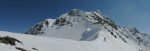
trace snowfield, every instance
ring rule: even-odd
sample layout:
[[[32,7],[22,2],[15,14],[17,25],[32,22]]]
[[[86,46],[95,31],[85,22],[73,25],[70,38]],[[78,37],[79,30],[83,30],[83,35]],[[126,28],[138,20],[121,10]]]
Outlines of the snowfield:
[[[0,51],[21,51],[15,48],[16,47],[20,47],[28,51],[138,51],[138,49],[137,48],[133,46],[123,42],[123,41],[119,39],[115,39],[115,38],[109,35],[110,33],[106,31],[101,31],[97,33],[99,33],[99,37],[96,40],[92,41],[78,41],[66,39],[54,38],[47,37],[43,37],[31,35],[20,34],[16,33],[6,32],[0,31],[0,37],[8,36],[11,37],[15,38],[21,41],[22,43],[23,44],[18,43],[17,42],[15,46],[14,46],[6,44],[0,43]],[[32,48],[36,48],[38,50],[33,50]]]

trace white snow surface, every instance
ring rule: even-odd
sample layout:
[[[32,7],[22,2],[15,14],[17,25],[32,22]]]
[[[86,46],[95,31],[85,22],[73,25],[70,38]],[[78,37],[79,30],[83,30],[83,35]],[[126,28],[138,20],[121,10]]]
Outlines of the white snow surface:
[[[66,39],[56,38],[48,37],[44,37],[32,35],[21,34],[19,33],[15,33],[0,31],[0,37],[8,36],[11,37],[15,38],[23,42],[21,43],[23,44],[15,43],[18,45],[12,46],[13,45],[8,45],[1,43],[0,44],[0,51],[20,51],[14,48],[16,47],[20,47],[27,50],[28,51],[138,51],[140,50],[136,47],[127,43],[126,43],[119,39],[117,39],[110,35],[110,32],[106,31],[103,30],[103,31],[96,32],[99,34],[97,39],[92,41],[78,41]],[[31,48],[35,48],[39,50],[34,50]]]

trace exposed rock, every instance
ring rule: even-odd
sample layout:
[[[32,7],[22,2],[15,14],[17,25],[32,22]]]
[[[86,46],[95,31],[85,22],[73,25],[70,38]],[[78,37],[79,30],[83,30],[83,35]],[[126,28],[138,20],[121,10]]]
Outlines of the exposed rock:
[[[19,47],[14,47],[18,50],[23,51],[28,51],[24,49]]]
[[[31,48],[34,50],[39,50],[36,48]]]
[[[14,38],[7,36],[5,37],[0,37],[0,43],[3,43],[11,45],[16,45],[15,42],[22,43],[22,42]]]

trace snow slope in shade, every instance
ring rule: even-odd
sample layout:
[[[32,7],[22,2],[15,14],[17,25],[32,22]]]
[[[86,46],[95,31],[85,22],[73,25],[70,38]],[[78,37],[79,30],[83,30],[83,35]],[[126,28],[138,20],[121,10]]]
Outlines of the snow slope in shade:
[[[99,35],[97,39],[93,41],[77,41],[65,39],[56,38],[44,37],[30,35],[20,34],[15,33],[7,32],[0,31],[0,37],[8,36],[13,37],[23,42],[22,43],[22,44],[17,43],[16,46],[7,45],[2,43],[0,43],[0,51],[20,51],[14,48],[16,47],[20,47],[26,49],[28,51],[138,51],[140,50],[136,47],[122,41],[122,40],[114,38],[114,37],[109,34],[111,33],[107,31],[103,31],[97,32]],[[34,50],[31,48],[35,48],[39,50]]]

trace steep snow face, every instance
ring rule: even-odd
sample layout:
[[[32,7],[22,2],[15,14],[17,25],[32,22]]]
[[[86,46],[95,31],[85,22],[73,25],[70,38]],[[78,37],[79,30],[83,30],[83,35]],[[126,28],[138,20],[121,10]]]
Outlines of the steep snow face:
[[[14,43],[17,45],[11,45],[3,43],[0,40],[0,51],[139,51],[139,48],[135,48],[137,47],[131,45],[127,43],[124,43],[122,40],[118,39],[117,39],[109,34],[112,34],[106,30],[107,31],[102,31],[96,32],[99,34],[97,39],[93,41],[76,41],[67,39],[63,39],[48,37],[35,36],[31,35],[22,34],[7,32],[0,31],[0,37],[7,37],[5,36],[11,37],[20,41],[22,43],[16,43],[18,42]],[[7,39],[8,41],[10,40],[8,39]]]
[[[63,38],[77,40],[94,40],[97,36],[98,35],[94,33],[98,31],[101,29],[107,28],[112,29],[117,29],[117,27],[114,22],[107,17],[102,15],[99,11],[93,12],[87,12],[76,9],[73,9],[73,10],[60,16],[54,21],[53,19],[47,19],[48,21],[42,21],[42,22],[38,24],[34,27],[27,31],[26,34],[30,34],[44,36],[54,37]],[[50,25],[48,24],[51,23]],[[48,20],[52,20],[50,21]]]

